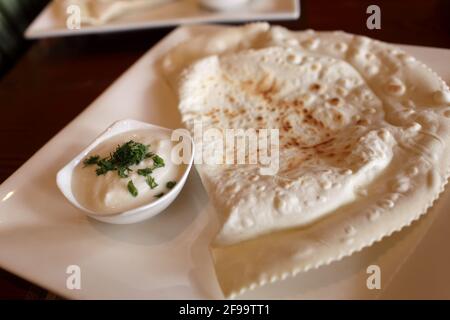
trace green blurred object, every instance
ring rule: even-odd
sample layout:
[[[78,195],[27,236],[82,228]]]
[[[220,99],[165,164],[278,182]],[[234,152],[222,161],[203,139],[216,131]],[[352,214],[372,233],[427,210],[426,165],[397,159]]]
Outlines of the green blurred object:
[[[0,75],[10,66],[11,66],[23,50],[26,43],[23,37],[23,33],[28,25],[48,1],[49,0],[0,0]]]

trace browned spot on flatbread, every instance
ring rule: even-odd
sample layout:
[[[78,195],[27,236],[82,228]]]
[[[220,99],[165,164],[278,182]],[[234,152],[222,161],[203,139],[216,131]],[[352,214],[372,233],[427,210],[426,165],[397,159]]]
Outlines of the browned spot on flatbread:
[[[329,99],[329,101],[328,101],[330,105],[334,106],[338,106],[340,103],[340,99],[336,97]]]
[[[236,100],[233,96],[229,95],[227,95],[227,100],[232,104],[233,104],[237,101]]]
[[[368,125],[368,121],[365,119],[361,119],[356,122],[357,125],[366,126]]]
[[[317,92],[321,89],[321,85],[318,83],[314,83],[310,85],[310,90],[313,92]]]
[[[289,121],[285,121],[283,124],[282,130],[283,129],[284,131],[288,131],[292,129],[292,126],[290,122]]]

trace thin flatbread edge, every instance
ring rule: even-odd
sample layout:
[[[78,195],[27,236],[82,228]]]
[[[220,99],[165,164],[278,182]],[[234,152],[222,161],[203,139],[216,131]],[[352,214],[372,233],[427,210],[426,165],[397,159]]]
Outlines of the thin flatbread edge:
[[[395,215],[390,214],[393,210],[386,208],[386,213],[379,216],[377,224],[368,223],[373,215],[373,207],[379,207],[381,202],[390,206],[392,200],[388,193],[385,199],[374,199],[374,204],[363,210],[355,210],[344,215],[330,215],[309,227],[292,229],[278,232],[229,246],[219,247],[212,247],[216,271],[222,289],[226,297],[232,297],[268,283],[340,260],[402,229],[421,217],[439,196],[444,189],[449,176],[450,135],[448,121],[449,109],[444,107],[441,111],[444,115],[434,124],[440,128],[439,137],[444,141],[438,161],[423,159],[415,164],[405,166],[404,170],[416,187],[408,192],[407,196],[395,200]],[[329,40],[335,36],[340,39],[356,40],[366,42],[385,47],[390,52],[405,59],[409,59],[425,72],[433,81],[432,87],[438,91],[448,92],[448,88],[444,81],[430,69],[402,51],[384,43],[366,38],[342,33],[289,32],[289,35],[302,41],[307,41],[304,37],[324,38]],[[231,41],[232,46],[211,46],[217,39],[210,35],[206,38],[196,37],[199,42],[205,41],[205,51],[189,55],[185,65],[176,67],[169,72],[170,82],[174,83],[173,75],[180,71],[191,62],[208,55],[218,54],[242,47],[241,41],[253,33],[246,31],[240,40]],[[343,233],[350,221],[357,226],[358,232],[350,238]],[[208,192],[214,201],[215,195],[210,192],[211,188],[200,167],[196,166]],[[232,30],[239,32],[239,28],[226,28]],[[443,102],[448,106],[448,101]]]

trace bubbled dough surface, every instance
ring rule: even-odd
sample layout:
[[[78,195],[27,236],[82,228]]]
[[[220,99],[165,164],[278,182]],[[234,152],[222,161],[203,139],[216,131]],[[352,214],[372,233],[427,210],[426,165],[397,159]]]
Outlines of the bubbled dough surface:
[[[259,176],[256,166],[198,166],[202,179],[221,214],[222,227],[212,247],[217,275],[225,296],[233,295],[266,283],[338,260],[408,225],[426,211],[443,189],[448,177],[449,150],[450,100],[448,87],[434,72],[408,54],[381,42],[340,32],[293,32],[264,24],[254,24],[239,28],[228,28],[212,36],[195,38],[192,43],[182,44],[164,59],[164,67],[168,80],[179,87],[180,109],[186,126],[191,129],[194,120],[201,119],[208,125],[223,127],[280,127],[280,170],[276,176]],[[179,81],[176,77],[185,66],[196,60],[183,74]],[[202,41],[204,52],[190,45]],[[181,59],[181,52],[188,53],[185,60]]]

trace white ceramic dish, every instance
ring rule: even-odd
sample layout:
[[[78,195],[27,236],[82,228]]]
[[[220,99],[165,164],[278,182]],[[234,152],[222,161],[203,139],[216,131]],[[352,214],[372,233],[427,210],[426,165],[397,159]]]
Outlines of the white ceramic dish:
[[[168,50],[181,41],[188,40],[193,35],[210,31],[211,26],[192,26],[177,29],[147,53],[82,113],[53,138],[6,181],[0,187],[0,266],[24,278],[67,298],[102,299],[124,298],[131,299],[199,299],[222,298],[213,270],[208,245],[216,229],[215,214],[210,205],[197,173],[193,169],[179,197],[163,213],[139,224],[115,225],[101,223],[87,217],[83,212],[69,204],[57,188],[54,178],[57,172],[106,127],[117,119],[132,118],[170,128],[180,127],[180,118],[172,92],[158,74],[157,62]],[[450,237],[448,230],[450,226],[450,190],[447,190],[423,219],[377,244],[341,261],[247,293],[240,298],[297,299],[370,299],[387,296],[391,298],[406,296],[421,297],[450,298],[449,286],[450,252],[446,247]],[[438,72],[443,79],[450,83],[450,50],[399,45]],[[381,268],[382,290],[367,290],[367,266],[374,264]],[[81,290],[71,290],[66,287],[67,267],[75,264],[81,267]]]
[[[83,26],[78,30],[71,30],[66,27],[66,21],[67,17],[64,12],[60,12],[54,2],[51,2],[30,25],[25,33],[25,38],[32,39],[59,36],[67,36],[122,31],[142,29],[164,27],[198,23],[227,22],[241,22],[269,20],[296,20],[300,15],[300,0],[249,0],[247,5],[230,10],[219,11],[207,9],[199,3],[202,0],[180,0],[148,10],[143,10],[117,19],[100,26]],[[242,0],[232,0],[235,2],[242,2]]]
[[[173,130],[134,120],[129,119],[125,120],[120,120],[114,123],[110,126],[102,133],[87,147],[77,156],[72,160],[58,172],[56,179],[57,184],[60,190],[71,204],[77,208],[87,213],[87,215],[99,221],[116,224],[129,224],[143,221],[152,217],[158,214],[164,210],[173,202],[180,192],[185,183],[193,163],[194,156],[194,152],[191,153],[189,163],[186,167],[185,171],[180,179],[174,187],[162,197],[145,205],[116,214],[106,215],[102,214],[98,214],[82,206],[76,199],[72,191],[72,173],[75,168],[86,156],[93,149],[99,144],[115,135],[132,130],[147,129],[154,129],[171,133]],[[194,144],[191,138],[189,137],[192,151],[194,150]]]

